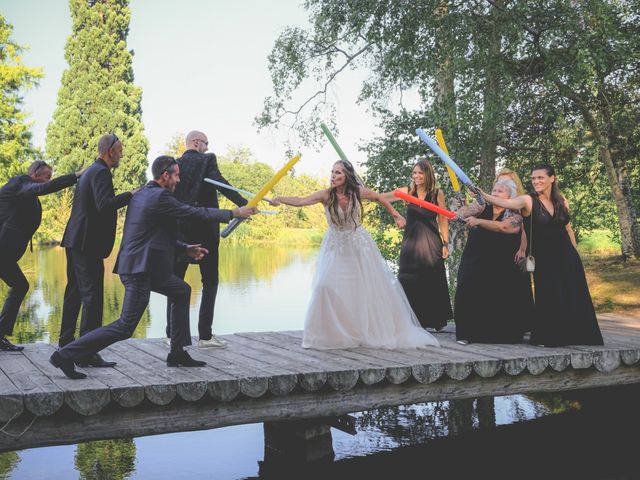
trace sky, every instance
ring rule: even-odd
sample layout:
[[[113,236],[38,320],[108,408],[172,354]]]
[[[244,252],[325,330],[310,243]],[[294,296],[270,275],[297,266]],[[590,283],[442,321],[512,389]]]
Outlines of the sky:
[[[163,153],[167,144],[177,134],[196,129],[204,131],[209,137],[211,151],[222,154],[231,146],[245,146],[251,149],[257,160],[278,168],[286,162],[285,141],[296,137],[288,130],[258,132],[253,119],[261,111],[264,98],[273,93],[267,58],[279,34],[288,26],[308,26],[308,17],[299,0],[262,1],[257,0],[130,0],[131,20],[127,47],[135,52],[133,63],[135,82],[143,90],[142,103],[145,132],[150,142],[149,161]],[[14,27],[12,41],[30,48],[23,55],[24,65],[43,68],[45,76],[38,87],[25,93],[23,106],[33,124],[34,144],[44,149],[46,130],[54,112],[61,76],[67,66],[64,56],[64,46],[71,32],[71,22],[67,0],[0,0],[0,11]],[[355,103],[365,72],[348,72],[332,86],[329,98],[337,110],[338,142],[350,160],[358,166],[365,158],[356,146],[374,137],[378,131],[373,116],[363,107]],[[301,146],[302,159],[296,167],[297,172],[326,178],[337,156],[327,141],[320,151]]]

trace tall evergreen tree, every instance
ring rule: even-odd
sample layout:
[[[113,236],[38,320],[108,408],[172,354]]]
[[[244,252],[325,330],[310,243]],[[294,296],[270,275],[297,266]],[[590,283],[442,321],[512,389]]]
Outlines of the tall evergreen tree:
[[[0,184],[4,184],[8,178],[24,171],[26,163],[38,155],[38,151],[31,144],[31,133],[29,129],[30,124],[26,122],[26,114],[21,110],[22,100],[22,92],[36,85],[43,74],[41,68],[34,68],[23,65],[20,53],[25,49],[12,41],[11,36],[13,28],[0,13]]]
[[[126,41],[130,19],[129,0],[69,0],[72,19],[72,31],[65,48],[65,56],[69,66],[63,75],[53,119],[47,128],[46,153],[60,172],[74,171],[92,162],[97,155],[97,142],[102,134],[113,132],[123,141],[124,155],[119,167],[114,171],[114,183],[116,191],[130,190],[139,186],[146,180],[148,141],[145,136],[141,116],[141,89],[133,84],[132,51],[127,49]]]

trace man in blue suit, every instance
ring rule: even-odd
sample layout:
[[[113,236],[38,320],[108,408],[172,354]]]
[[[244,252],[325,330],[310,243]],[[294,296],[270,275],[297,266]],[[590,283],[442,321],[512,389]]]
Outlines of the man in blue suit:
[[[175,304],[171,320],[171,350],[167,358],[167,366],[204,366],[205,362],[194,360],[183,347],[191,344],[189,321],[189,303],[191,290],[188,284],[172,273],[176,249],[197,260],[208,254],[207,250],[199,245],[188,245],[177,240],[177,219],[196,219],[213,222],[228,222],[235,217],[247,217],[257,212],[256,208],[245,206],[230,210],[189,206],[178,201],[172,193],[179,180],[179,165],[173,157],[162,156],[153,161],[152,172],[154,178],[131,199],[125,220],[123,238],[114,270],[119,275],[125,287],[125,294],[121,316],[117,321],[92,331],[60,349],[50,357],[50,362],[64,372],[67,377],[74,379],[86,378],[85,374],[75,370],[74,364],[78,359],[87,358],[114,343],[131,337],[148,304],[151,291],[165,295]]]
[[[52,167],[44,161],[36,161],[31,164],[27,174],[19,175],[12,178],[0,190],[0,277],[10,288],[0,316],[0,351],[21,351],[23,347],[11,343],[5,336],[11,336],[21,304],[29,289],[29,284],[17,263],[23,255],[33,235],[41,224],[42,209],[38,197],[55,192],[75,184],[81,172],[61,176],[51,181]]]

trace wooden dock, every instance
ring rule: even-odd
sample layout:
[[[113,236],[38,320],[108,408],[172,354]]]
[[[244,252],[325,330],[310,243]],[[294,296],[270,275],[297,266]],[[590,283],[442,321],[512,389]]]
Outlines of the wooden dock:
[[[200,368],[169,368],[165,363],[168,348],[161,339],[133,339],[116,344],[104,351],[104,358],[118,362],[117,368],[81,369],[89,375],[86,380],[70,380],[47,362],[55,346],[40,343],[27,345],[20,353],[0,352],[0,451],[105,438],[128,437],[211,428],[248,423],[324,417],[386,406],[465,398],[568,390],[640,383],[640,319],[613,315],[600,315],[599,320],[605,341],[603,347],[581,346],[546,348],[527,345],[457,344],[452,332],[437,333],[442,348],[388,351],[362,348],[326,351],[308,350],[301,348],[301,331],[245,333],[223,336],[229,344],[227,349],[190,349],[193,357],[207,361],[208,366]]]

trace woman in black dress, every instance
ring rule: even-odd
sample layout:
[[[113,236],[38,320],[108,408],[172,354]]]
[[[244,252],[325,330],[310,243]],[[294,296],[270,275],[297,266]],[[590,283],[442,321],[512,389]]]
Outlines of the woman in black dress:
[[[438,331],[442,329],[453,316],[449,294],[444,261],[448,256],[448,218],[413,204],[407,204],[406,225],[404,231],[399,262],[399,271],[398,278],[420,323],[424,327]],[[420,159],[413,167],[411,185],[400,189],[406,193],[446,208],[444,193],[437,188],[433,166],[425,159]],[[384,197],[391,201],[399,199],[388,192]]]
[[[491,205],[481,206],[476,202],[461,209],[457,213],[467,218],[467,223],[471,228],[462,256],[457,279],[457,287],[454,305],[457,341],[464,344],[471,342],[486,343],[522,343],[525,328],[525,320],[533,307],[532,301],[524,302],[521,285],[522,274],[514,261],[514,254],[518,250],[521,239],[522,218],[519,212]],[[516,197],[516,185],[512,180],[506,179],[495,183],[491,194],[500,198],[510,199]]]
[[[521,210],[525,218],[524,223],[527,230],[529,222],[528,217],[532,215],[532,232],[528,232],[528,240],[536,261],[534,276],[535,288],[535,318],[531,335],[531,343],[543,346],[586,345],[603,345],[603,339],[597,322],[582,263],[576,249],[576,243],[574,234],[569,223],[570,218],[567,202],[559,190],[554,170],[550,165],[544,164],[533,168],[531,178],[534,191],[534,195],[523,195],[509,200],[482,193],[486,200],[494,205],[516,210]]]

